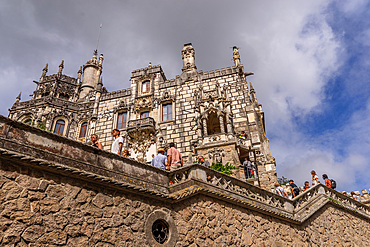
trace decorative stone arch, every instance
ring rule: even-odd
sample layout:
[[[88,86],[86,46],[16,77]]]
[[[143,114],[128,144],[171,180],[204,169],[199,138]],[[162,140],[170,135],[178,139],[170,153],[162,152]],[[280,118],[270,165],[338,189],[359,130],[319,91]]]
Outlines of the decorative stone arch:
[[[225,125],[227,124],[226,113],[214,107],[210,107],[202,114],[203,134],[205,136],[207,136],[217,134],[226,133]]]
[[[145,223],[145,234],[147,242],[150,246],[161,246],[170,247],[175,246],[178,238],[178,233],[176,225],[174,220],[170,214],[169,210],[165,208],[153,211],[148,217]],[[158,228],[161,228],[163,235],[158,238]]]
[[[18,117],[17,121],[31,125],[32,125],[33,121],[34,123],[35,118],[33,114],[29,112],[27,112],[23,114],[19,117]]]

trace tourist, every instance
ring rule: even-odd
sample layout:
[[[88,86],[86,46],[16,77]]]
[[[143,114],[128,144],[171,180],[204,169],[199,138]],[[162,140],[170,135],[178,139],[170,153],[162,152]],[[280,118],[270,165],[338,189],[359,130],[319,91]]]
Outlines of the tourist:
[[[310,188],[309,183],[310,182],[306,181],[304,183],[303,192],[309,189]]]
[[[322,177],[324,179],[325,183],[326,186],[330,188],[331,188],[331,182],[328,178],[327,174],[323,174]]]
[[[240,135],[239,136],[240,139],[245,139],[243,140],[247,139],[247,135],[246,135],[245,131],[242,131]]]
[[[210,163],[206,160],[205,160],[203,156],[199,156],[198,159],[198,160],[200,164],[201,165],[206,166],[204,167],[210,168]]]
[[[319,184],[318,177],[315,171],[313,170],[311,171],[312,179],[312,186],[314,186],[318,184]]]
[[[247,156],[246,158],[245,156],[245,159],[243,163],[244,170],[245,176],[246,180],[247,179],[251,178],[251,172],[253,168],[253,164],[252,163]]]
[[[275,190],[276,194],[277,194],[285,198],[288,198],[288,195],[285,191],[279,184],[277,181],[275,184]]]
[[[120,131],[118,129],[114,129],[112,132],[112,136],[113,136],[115,140],[114,141],[112,144],[111,148],[111,152],[120,155],[122,155],[123,139],[124,138],[120,137]]]
[[[126,149],[122,152],[122,156],[128,158],[130,157],[130,152]]]
[[[355,192],[352,191],[351,194],[352,198],[360,202],[361,202],[361,200],[360,196],[356,195]]]
[[[172,142],[171,144],[170,142],[170,147],[167,151],[168,163],[170,167],[170,171],[171,170],[177,169],[183,165],[183,159],[179,151],[175,148],[175,144]]]
[[[153,158],[151,162],[151,165],[158,168],[165,170],[167,166],[169,169],[168,165],[168,161],[167,156],[164,155],[165,150],[163,148],[159,148],[157,152],[158,152],[158,155]]]
[[[300,193],[298,186],[293,182],[295,181],[291,180],[289,182],[289,186],[292,194],[292,198],[293,198],[299,195],[299,191]]]
[[[98,139],[98,135],[94,134],[91,135],[91,140],[93,144],[91,145],[100,149],[103,149],[103,147],[102,143],[98,141],[99,137]]]

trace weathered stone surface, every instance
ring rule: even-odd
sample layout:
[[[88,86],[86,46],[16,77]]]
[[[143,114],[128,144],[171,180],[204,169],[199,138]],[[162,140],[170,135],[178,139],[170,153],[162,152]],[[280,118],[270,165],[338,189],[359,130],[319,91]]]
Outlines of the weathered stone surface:
[[[23,233],[22,233],[21,237],[28,242],[36,242],[44,233],[44,227],[39,225],[34,225],[27,227]]]
[[[57,230],[53,230],[53,231],[46,233],[39,239],[39,242],[43,244],[51,244],[62,245],[66,244],[67,240],[67,233],[63,232],[65,231]]]

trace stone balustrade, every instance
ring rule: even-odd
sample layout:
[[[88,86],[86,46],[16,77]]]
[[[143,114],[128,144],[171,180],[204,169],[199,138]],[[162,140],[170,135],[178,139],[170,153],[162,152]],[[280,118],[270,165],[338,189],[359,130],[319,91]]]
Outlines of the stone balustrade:
[[[321,184],[313,187],[291,200],[282,197],[276,194],[233,177],[224,174],[209,168],[196,164],[185,166],[173,171],[165,171],[140,162],[101,150],[46,131],[41,130],[0,116],[0,160],[10,160],[24,166],[31,166],[35,168],[49,171],[67,176],[75,177],[94,183],[102,184],[135,191],[170,203],[175,203],[186,198],[191,197],[200,193],[259,211],[269,215],[298,223],[304,221],[328,203],[341,207],[365,218],[370,219],[370,207]]]

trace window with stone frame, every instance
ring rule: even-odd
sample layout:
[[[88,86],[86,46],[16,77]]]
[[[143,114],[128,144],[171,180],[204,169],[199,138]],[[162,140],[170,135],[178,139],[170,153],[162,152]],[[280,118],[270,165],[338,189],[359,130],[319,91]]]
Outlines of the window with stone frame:
[[[142,82],[142,86],[141,90],[142,88],[141,92],[143,93],[147,93],[150,92],[150,81],[148,80]]]
[[[117,119],[117,123],[116,128],[118,129],[122,129],[126,128],[127,118],[127,112],[122,112],[118,113]]]
[[[89,123],[85,122],[81,124],[80,132],[79,137],[79,138],[83,138],[86,137],[87,128],[88,124]]]
[[[140,115],[140,119],[146,118],[149,117],[149,111],[143,111],[145,112],[141,112]]]
[[[64,132],[65,125],[65,121],[61,119],[60,119],[56,121],[54,131],[55,134],[62,135]]]
[[[172,107],[172,102],[167,103],[163,104],[162,105],[162,121],[168,121],[172,120],[173,116]]]

